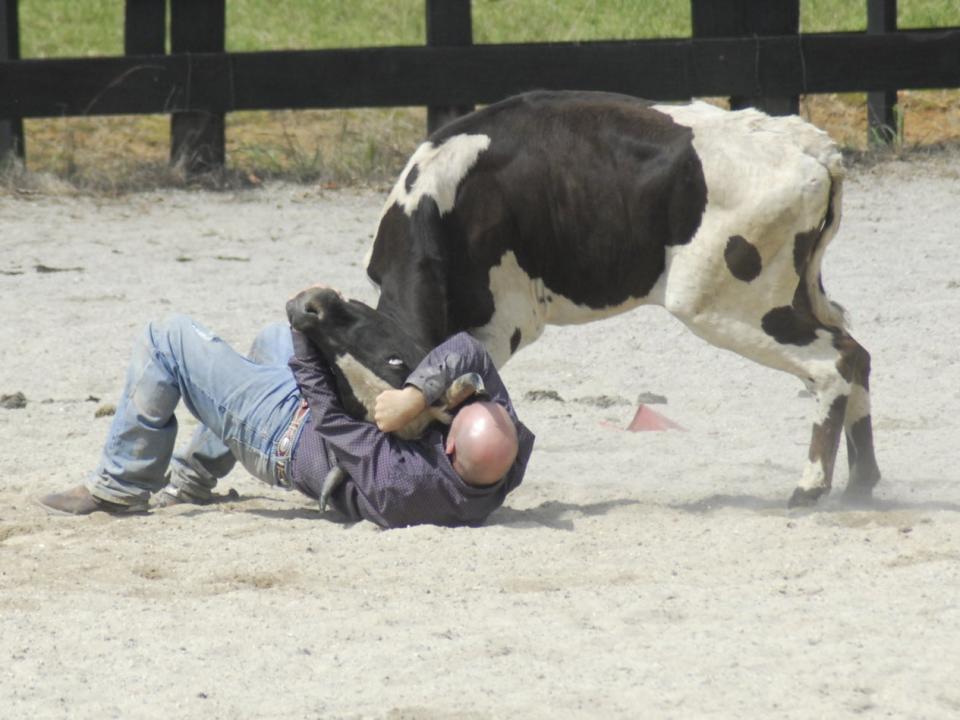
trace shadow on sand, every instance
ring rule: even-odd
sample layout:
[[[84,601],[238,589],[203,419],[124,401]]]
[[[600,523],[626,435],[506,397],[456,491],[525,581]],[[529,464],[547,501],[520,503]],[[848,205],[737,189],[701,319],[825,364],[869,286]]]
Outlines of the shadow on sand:
[[[617,507],[642,504],[640,500],[630,499],[619,499],[595,503],[581,504],[547,501],[534,508],[520,510],[508,507],[501,507],[490,516],[483,526],[500,526],[516,528],[545,527],[568,531],[575,530],[574,523],[579,518],[602,515]],[[321,514],[316,505],[310,506],[266,508],[262,507],[242,507],[247,503],[255,501],[270,502],[272,498],[251,495],[234,497],[229,500],[234,510],[247,514],[276,520],[319,519],[348,527],[356,523],[332,508]],[[215,506],[226,501],[220,501],[201,506],[193,506],[188,510],[181,510],[178,514],[182,516],[198,516],[213,511]]]
[[[509,507],[502,507],[493,513],[485,525],[489,526],[494,525],[519,528],[542,526],[558,530],[573,531],[575,520],[585,517],[603,515],[616,508],[642,504],[640,500],[626,498],[583,504],[548,501],[536,507],[520,510]]]
[[[764,514],[789,515],[816,513],[862,512],[940,511],[960,512],[960,503],[945,501],[910,501],[898,499],[871,498],[867,499],[846,497],[841,494],[829,496],[813,507],[795,508],[788,508],[785,497],[769,498],[745,495],[714,494],[702,499],[689,502],[668,505],[673,509],[696,514],[704,514],[727,508],[736,508],[756,511]]]
[[[215,495],[210,502],[201,505],[183,506],[185,505],[172,506],[178,508],[190,507],[189,511],[184,508],[177,513],[182,516],[188,517],[201,515],[213,511],[221,512],[225,509],[266,518],[286,520],[307,519],[311,520],[322,519],[345,525],[352,524],[346,517],[333,510],[329,510],[325,513],[320,512],[318,505],[302,505],[291,507],[281,500],[263,495],[241,495],[232,489],[229,494]],[[283,507],[266,507],[258,506],[265,503],[283,504]],[[248,503],[258,503],[256,507],[249,507]],[[223,508],[218,509],[217,506],[230,506]],[[306,501],[310,501],[307,497],[301,496]]]

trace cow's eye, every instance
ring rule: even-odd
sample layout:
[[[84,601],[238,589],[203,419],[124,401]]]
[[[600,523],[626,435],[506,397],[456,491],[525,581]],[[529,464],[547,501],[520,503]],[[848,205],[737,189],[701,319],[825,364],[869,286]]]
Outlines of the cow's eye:
[[[402,366],[404,363],[402,359],[396,356],[392,356],[387,359],[388,365],[395,367]]]

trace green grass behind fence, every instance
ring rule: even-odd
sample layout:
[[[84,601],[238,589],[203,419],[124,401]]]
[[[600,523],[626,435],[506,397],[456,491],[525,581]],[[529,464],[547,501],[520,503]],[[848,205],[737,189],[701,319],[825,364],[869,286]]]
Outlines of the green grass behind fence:
[[[385,181],[393,177],[424,132],[423,108],[331,110],[327,111],[274,111],[229,113],[227,117],[227,165],[242,177],[354,183]],[[425,0],[227,0],[226,44],[229,51],[327,48],[424,44],[425,32]],[[124,117],[27,120],[26,124],[27,168],[50,173],[82,187],[110,192],[179,182],[168,167],[169,119],[165,116],[130,116]],[[473,34],[476,43],[503,43],[675,37],[690,36],[690,0],[473,0]],[[20,0],[21,53],[24,58],[120,55],[123,48],[124,0]],[[844,143],[858,148],[862,142],[862,94],[831,99],[816,97],[803,111]],[[801,0],[801,31],[862,30],[865,26],[866,0]],[[907,128],[919,144],[960,136],[954,99],[935,97],[927,117],[911,108]],[[900,27],[960,26],[960,0],[899,0]],[[0,187],[24,180],[22,167],[13,174],[0,168]]]
[[[424,0],[227,0],[227,48],[236,51],[404,45],[423,44],[425,35]],[[689,0],[473,0],[474,39],[479,43],[558,41],[690,36],[690,5]],[[22,57],[114,55],[122,53],[124,0],[20,0]],[[866,0],[801,0],[801,25],[805,32],[864,29]],[[960,26],[960,3],[956,0],[899,0],[899,26],[905,27]]]

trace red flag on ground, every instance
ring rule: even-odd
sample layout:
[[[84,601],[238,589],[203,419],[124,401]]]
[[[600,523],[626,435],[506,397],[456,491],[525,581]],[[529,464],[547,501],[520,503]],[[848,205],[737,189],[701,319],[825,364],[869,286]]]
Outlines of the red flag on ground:
[[[644,404],[640,404],[634,417],[626,429],[633,432],[650,431],[661,431],[673,429],[678,430],[686,430],[684,428],[662,415],[654,411]]]

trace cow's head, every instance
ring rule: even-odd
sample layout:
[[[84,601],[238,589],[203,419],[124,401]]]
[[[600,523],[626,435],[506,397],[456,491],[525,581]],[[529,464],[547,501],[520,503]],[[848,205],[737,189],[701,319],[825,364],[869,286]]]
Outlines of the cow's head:
[[[399,388],[427,353],[427,349],[418,343],[392,319],[359,301],[345,298],[336,290],[316,286],[302,292],[287,302],[286,310],[291,326],[311,340],[329,364],[337,383],[338,393],[346,411],[357,418],[371,420],[375,397],[390,387]]]

